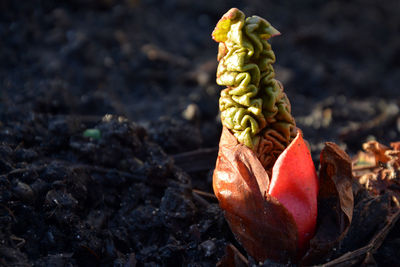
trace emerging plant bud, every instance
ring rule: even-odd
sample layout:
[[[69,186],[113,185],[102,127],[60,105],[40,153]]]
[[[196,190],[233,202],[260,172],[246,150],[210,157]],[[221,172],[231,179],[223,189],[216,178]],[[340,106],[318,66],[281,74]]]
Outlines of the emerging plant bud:
[[[352,220],[354,202],[352,190],[352,175],[350,157],[334,143],[326,143],[320,158],[321,166],[319,180],[309,151],[300,130],[295,127],[295,123],[290,113],[290,104],[280,83],[274,79],[274,71],[271,64],[275,62],[275,56],[266,40],[280,33],[266,21],[256,16],[248,18],[236,8],[232,8],[219,21],[213,33],[213,39],[219,42],[217,80],[218,84],[228,86],[221,93],[220,106],[223,129],[220,140],[218,157],[213,177],[213,188],[230,227],[237,240],[254,259],[261,262],[267,259],[277,260],[284,263],[295,262],[302,266],[323,263],[325,256],[329,255],[345,236]]]
[[[270,37],[280,33],[265,20],[256,16],[245,19],[245,14],[233,7],[219,21],[213,33],[213,39],[219,42],[217,84],[228,86],[221,93],[220,103],[221,119],[224,126],[220,141],[219,152],[213,179],[214,192],[219,200],[221,208],[225,211],[225,217],[236,237],[249,254],[259,261],[263,261],[268,258],[281,261],[296,260],[305,252],[315,231],[317,216],[318,179],[310,153],[302,137],[300,130],[296,129],[294,120],[290,113],[290,104],[279,81],[274,79],[274,71],[272,65],[275,61],[275,56],[267,42]]]

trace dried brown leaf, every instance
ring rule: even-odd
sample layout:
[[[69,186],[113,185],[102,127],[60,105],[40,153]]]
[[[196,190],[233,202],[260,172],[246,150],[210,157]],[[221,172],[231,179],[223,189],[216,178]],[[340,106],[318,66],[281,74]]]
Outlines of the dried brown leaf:
[[[353,170],[354,177],[370,192],[375,195],[378,195],[390,191],[395,194],[399,194],[400,192],[399,187],[400,181],[398,173],[400,172],[400,142],[391,143],[391,149],[375,141],[371,141],[363,144],[363,149],[367,152],[362,152],[360,151],[353,161],[354,165]],[[357,166],[357,162],[363,161],[363,159],[368,157],[377,164],[372,166],[367,166],[363,168],[362,166]],[[379,163],[385,163],[383,164],[378,164]]]
[[[390,143],[390,145],[391,146],[393,150],[398,151],[400,151],[400,142],[394,142]]]
[[[353,169],[354,172],[362,172],[363,170],[372,168],[376,167],[376,160],[374,155],[370,153],[362,152],[364,151],[359,151],[352,161]]]
[[[363,147],[364,151],[371,153],[372,153],[375,155],[376,163],[383,162],[381,163],[385,163],[389,161],[390,159],[385,153],[389,148],[381,144],[376,141],[369,141],[365,143],[364,142]]]
[[[321,163],[320,176],[320,186],[318,198],[318,222],[316,235],[310,242],[310,248],[300,264],[304,265],[315,264],[326,258],[327,254],[343,239],[348,230],[352,220],[354,202],[352,188],[352,173],[351,160],[349,156],[335,144],[328,142],[325,146],[321,153],[320,159]]]

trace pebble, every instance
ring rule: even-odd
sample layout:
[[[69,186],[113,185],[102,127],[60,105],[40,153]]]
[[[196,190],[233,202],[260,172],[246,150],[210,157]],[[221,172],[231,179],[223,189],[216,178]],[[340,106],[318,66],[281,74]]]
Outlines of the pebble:
[[[37,152],[31,149],[27,149],[21,148],[15,152],[15,156],[18,161],[22,161],[29,162],[33,161],[38,156]]]
[[[207,240],[200,244],[200,248],[205,252],[205,256],[208,257],[214,254],[216,250],[216,246],[214,242],[211,240]]]
[[[189,121],[195,120],[195,119],[200,117],[200,110],[198,106],[196,104],[192,103],[188,105],[182,113],[183,118],[184,118]]]
[[[49,190],[46,196],[46,204],[49,206],[60,206],[64,208],[73,208],[77,206],[78,202],[71,194],[56,190]]]
[[[31,187],[27,184],[19,181],[13,189],[15,195],[19,198],[23,200],[28,202],[32,202],[35,196],[33,191]]]

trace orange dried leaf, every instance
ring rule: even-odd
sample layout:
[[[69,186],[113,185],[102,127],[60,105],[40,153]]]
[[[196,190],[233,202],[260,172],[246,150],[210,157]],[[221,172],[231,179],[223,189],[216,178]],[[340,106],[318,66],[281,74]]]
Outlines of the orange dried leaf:
[[[374,155],[370,153],[362,152],[364,151],[359,151],[355,157],[352,162],[353,168],[353,170],[357,170],[362,169],[374,167],[376,166],[376,160]]]
[[[389,161],[390,159],[385,153],[389,148],[381,144],[376,141],[369,141],[365,143],[364,142],[363,147],[364,151],[374,154],[376,161],[376,163],[383,162],[381,163],[385,163]]]
[[[371,141],[363,144],[363,149],[367,152],[359,152],[353,161],[356,163],[363,159],[362,155],[366,155],[363,158],[370,157],[375,164],[371,166],[365,166],[364,168],[360,164],[354,165],[353,172],[355,178],[372,194],[377,195],[390,191],[399,191],[397,185],[399,183],[399,179],[397,173],[400,169],[400,142],[394,142],[390,144],[391,148],[389,148],[375,141]],[[385,164],[377,164],[380,162]]]
[[[400,142],[394,142],[390,143],[390,145],[391,146],[393,150],[398,151],[400,151]]]

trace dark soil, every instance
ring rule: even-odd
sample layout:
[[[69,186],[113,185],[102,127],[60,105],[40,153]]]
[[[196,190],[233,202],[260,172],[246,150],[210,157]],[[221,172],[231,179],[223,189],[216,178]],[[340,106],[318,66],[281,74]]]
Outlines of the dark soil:
[[[200,1],[178,0],[161,1],[145,0],[69,0],[62,3],[55,1],[0,1],[0,266],[214,266],[223,255],[226,245],[235,241],[214,198],[206,193],[212,193],[211,178],[221,126],[218,117],[218,100],[220,88],[215,83],[217,44],[211,40],[210,34],[219,18],[231,7],[236,6],[249,15],[256,14],[268,19],[283,35],[272,40],[272,45],[277,56],[276,71],[289,97],[297,124],[310,144],[316,163],[325,141],[336,141],[353,156],[365,140],[375,138],[384,144],[400,139],[400,5],[397,0],[317,1]],[[389,200],[385,195],[373,199],[362,191],[356,195],[357,205],[355,220],[348,237],[334,257],[366,245],[387,221]],[[400,261],[400,224],[396,223],[380,248],[366,258],[365,263],[393,266]],[[100,137],[83,137],[86,129],[99,129]]]

